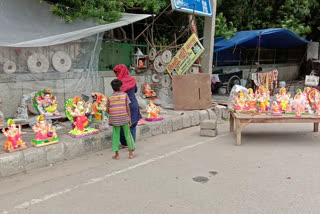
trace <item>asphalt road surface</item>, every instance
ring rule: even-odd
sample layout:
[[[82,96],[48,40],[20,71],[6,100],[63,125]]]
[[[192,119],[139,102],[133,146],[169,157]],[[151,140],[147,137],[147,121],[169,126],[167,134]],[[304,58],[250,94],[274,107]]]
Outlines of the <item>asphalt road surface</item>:
[[[227,123],[220,125],[219,135],[215,138],[199,137],[199,126],[166,135],[161,135],[137,142],[136,159],[128,160],[128,151],[120,150],[120,161],[113,160],[111,150],[107,150],[38,170],[31,171],[23,175],[18,175],[0,180],[0,214],[15,213],[50,214],[97,213],[134,214],[163,213],[184,214],[193,213],[224,214],[277,213],[281,214],[290,213],[320,213],[320,145],[318,133],[312,133],[312,124],[303,125],[299,124],[271,124],[253,125],[246,128],[243,133],[242,146],[235,146],[235,135],[227,132]]]

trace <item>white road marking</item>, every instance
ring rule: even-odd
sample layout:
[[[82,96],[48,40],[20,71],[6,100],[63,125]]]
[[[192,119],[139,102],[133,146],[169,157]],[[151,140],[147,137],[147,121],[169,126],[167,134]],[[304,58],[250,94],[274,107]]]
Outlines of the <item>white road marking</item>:
[[[24,209],[28,207],[30,207],[36,204],[42,203],[48,200],[65,194],[75,190],[82,186],[85,186],[93,184],[99,182],[103,181],[111,177],[131,170],[148,164],[154,162],[158,160],[163,159],[168,157],[193,148],[207,143],[211,141],[214,141],[222,137],[230,135],[228,134],[223,134],[225,135],[220,135],[214,138],[211,138],[204,141],[199,142],[195,144],[187,146],[181,148],[157,157],[149,159],[132,166],[105,175],[97,178],[93,178],[79,185],[74,186],[61,191],[46,195],[41,198],[37,199],[32,199],[29,201],[27,201],[18,205],[14,206],[14,209]],[[0,214],[7,214],[14,211],[15,210],[11,210],[10,212],[5,210],[6,211],[0,211]]]

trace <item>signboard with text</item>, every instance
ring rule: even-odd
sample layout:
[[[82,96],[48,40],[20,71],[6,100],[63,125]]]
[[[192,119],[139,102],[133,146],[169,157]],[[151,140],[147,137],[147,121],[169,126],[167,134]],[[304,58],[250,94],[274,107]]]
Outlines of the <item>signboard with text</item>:
[[[172,59],[166,67],[166,68],[168,72],[171,76],[175,75],[179,75],[183,74],[190,68],[203,52],[204,48],[198,39],[193,33],[191,36],[183,46]]]
[[[212,9],[211,0],[171,0],[172,6],[173,9],[176,10],[189,13],[193,13],[197,15],[207,16],[211,17],[213,16]]]

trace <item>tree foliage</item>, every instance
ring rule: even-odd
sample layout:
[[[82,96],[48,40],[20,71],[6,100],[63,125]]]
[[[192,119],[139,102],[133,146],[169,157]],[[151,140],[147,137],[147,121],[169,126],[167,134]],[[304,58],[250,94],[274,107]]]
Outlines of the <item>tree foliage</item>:
[[[168,5],[168,2],[165,0],[122,0],[124,1],[116,0],[43,0],[45,1],[52,5],[50,9],[52,13],[65,19],[65,21],[69,23],[76,19],[80,18],[85,19],[93,19],[97,22],[101,23],[114,22],[121,18],[121,13],[130,8],[137,7],[141,7],[141,11],[142,10],[148,11],[154,13],[158,13],[164,7]],[[42,0],[38,1],[42,2]]]
[[[320,5],[319,0],[229,0],[217,0],[216,32],[216,36],[223,36],[229,38],[238,30],[248,30],[272,28],[283,28],[290,29],[298,35],[309,39],[320,40],[320,29],[319,25],[320,21]],[[44,0],[52,5],[51,10],[54,14],[64,18],[68,23],[78,18],[89,19],[93,19],[97,22],[101,23],[112,22],[119,20],[122,12],[131,12],[131,11],[143,13],[158,13],[170,4],[170,0]],[[203,28],[203,18],[200,17],[198,23],[200,31]],[[184,25],[188,24],[187,19],[184,19]],[[174,32],[166,31],[167,34],[171,34]],[[182,18],[185,16],[180,13]],[[159,22],[163,21],[159,18]],[[162,22],[161,24],[167,24]]]
[[[318,0],[285,0],[281,1],[275,0],[227,0],[229,1],[224,1],[218,5],[218,11],[224,12],[225,17],[228,21],[233,23],[238,30],[248,30],[272,28],[285,28],[291,30],[298,35],[310,39],[320,39],[317,35],[319,32],[318,25],[319,27],[319,17],[320,5]]]

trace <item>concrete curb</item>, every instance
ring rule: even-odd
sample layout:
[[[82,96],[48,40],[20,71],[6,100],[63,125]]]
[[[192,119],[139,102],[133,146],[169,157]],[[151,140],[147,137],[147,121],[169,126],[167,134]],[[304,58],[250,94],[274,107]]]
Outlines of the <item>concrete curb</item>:
[[[13,153],[4,153],[0,154],[0,178],[26,172],[30,170],[43,167],[70,159],[83,156],[87,154],[111,148],[112,142],[112,130],[108,130],[98,134],[82,138],[72,138],[66,135],[60,137],[60,143],[38,148],[32,147],[22,151]],[[164,121],[150,122],[145,125],[137,127],[137,140],[138,140],[162,134],[168,134],[176,131],[194,126],[199,126],[201,121],[216,117],[214,111],[210,110],[200,110],[198,111],[176,112],[173,116],[165,118]]]

